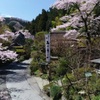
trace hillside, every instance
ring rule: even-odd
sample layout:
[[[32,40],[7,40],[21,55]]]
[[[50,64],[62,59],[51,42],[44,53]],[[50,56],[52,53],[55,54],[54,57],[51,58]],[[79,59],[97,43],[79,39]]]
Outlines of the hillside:
[[[14,32],[19,30],[25,28],[25,27],[28,23],[28,21],[18,18],[12,17],[6,17],[3,19],[6,19],[2,22],[5,24],[8,26],[9,26],[10,29]]]

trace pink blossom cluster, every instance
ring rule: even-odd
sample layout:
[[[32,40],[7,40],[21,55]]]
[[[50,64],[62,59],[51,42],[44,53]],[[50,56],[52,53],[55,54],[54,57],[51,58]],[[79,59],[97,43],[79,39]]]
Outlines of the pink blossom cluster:
[[[99,4],[100,2],[99,0],[57,0],[52,6],[52,8],[63,9],[67,10],[68,9],[73,5],[76,5],[77,6],[76,11],[69,15],[65,16],[64,16],[61,18],[59,19],[64,22],[62,25],[56,26],[56,28],[52,28],[51,31],[62,30],[60,29],[65,29],[66,33],[64,36],[64,37],[68,37],[69,39],[69,37],[73,38],[74,35],[76,37],[79,33],[80,35],[80,31],[82,34],[82,31],[81,31],[84,26],[84,22],[83,21],[87,19],[87,25],[90,27],[89,25],[91,24],[92,26],[94,25],[93,22],[95,19],[95,23],[97,19],[98,20],[97,18],[96,18],[94,13],[92,13],[94,8],[98,2]],[[73,28],[69,30],[68,27],[69,27]],[[100,21],[100,19],[100,17],[98,17],[99,19]],[[95,28],[90,28],[93,29]],[[97,21],[98,23],[99,21]],[[97,25],[99,24],[95,24]],[[93,30],[92,31],[93,33]]]
[[[68,21],[71,17],[66,15],[60,18],[60,20],[64,22]]]
[[[8,61],[12,61],[16,59],[18,55],[13,51],[8,50],[4,50],[2,46],[2,43],[0,43],[0,62],[1,60],[3,64],[4,63]]]
[[[2,39],[6,41],[10,41],[9,40],[10,37],[12,39],[18,36],[20,31],[25,37],[26,38],[34,39],[34,36],[30,34],[31,33],[27,30],[20,30],[14,33],[9,31],[5,31],[4,33],[0,35],[0,39]]]
[[[7,40],[5,41],[9,41],[9,37],[13,38],[14,37],[14,33],[9,31],[5,31],[4,33],[0,35],[0,39]]]
[[[80,8],[80,10],[86,13],[90,13],[90,12],[98,1],[99,0],[82,0]]]
[[[34,39],[34,36],[32,35],[31,34],[28,30],[25,30],[23,33],[26,39],[27,38]]]
[[[31,35],[29,31],[27,30],[26,29],[23,33],[26,39],[27,38],[31,38]]]
[[[83,27],[84,25],[81,21],[80,15],[74,15],[74,17],[68,16],[70,17],[65,17],[67,21],[68,18],[68,21],[67,22],[62,24],[63,25],[56,26],[56,28],[52,28],[51,31],[55,31],[60,29],[65,28],[65,29],[70,26],[74,28]],[[62,19],[61,17],[62,21],[64,19],[65,22],[64,16]]]
[[[3,63],[11,60],[11,61],[16,59],[17,55],[15,52],[8,50],[4,51],[0,51],[0,61],[1,59]]]
[[[31,34],[28,30],[20,30],[15,33],[17,37],[17,34],[18,36],[20,31],[25,37],[26,38],[34,39],[34,36],[32,35]]]
[[[52,8],[56,8],[55,7],[58,9],[68,9],[70,5],[74,4],[72,3],[80,2],[82,0],[57,0],[52,6]]]
[[[60,29],[65,28],[71,25],[72,24],[68,22],[61,25],[55,27],[57,28],[52,28],[51,31],[55,31]]]
[[[57,0],[52,6],[53,8],[62,9],[67,9],[71,6],[69,5],[72,5],[76,3],[79,5],[80,5],[81,10],[91,10],[91,7],[92,9],[94,4],[95,6],[95,2],[96,4],[98,0]]]
[[[67,33],[63,36],[66,37],[68,39],[76,39],[79,34],[75,29],[71,30],[65,32]]]

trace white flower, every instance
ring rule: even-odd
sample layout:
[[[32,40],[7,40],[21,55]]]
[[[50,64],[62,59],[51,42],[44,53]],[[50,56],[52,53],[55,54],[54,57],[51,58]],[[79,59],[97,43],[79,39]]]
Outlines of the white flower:
[[[7,61],[14,60],[15,60],[18,55],[13,51],[7,50],[4,51],[3,48],[5,47],[2,47],[2,43],[0,43],[0,61],[4,62],[3,63]]]
[[[76,39],[76,37],[80,34],[75,30],[70,30],[65,32],[67,33],[63,36],[66,37],[68,39]]]
[[[100,4],[100,0],[57,0],[53,5],[52,7],[55,8],[60,9],[64,9],[66,10],[70,8],[71,6],[72,8],[71,4],[72,5],[78,4],[76,5],[76,9],[75,12],[71,12],[71,14],[66,16],[64,16],[61,18],[59,19],[64,22],[62,25],[56,26],[56,28],[51,29],[51,31],[64,30],[68,32],[63,36],[66,37],[68,38],[69,37],[75,38],[72,36],[76,36],[74,37],[78,36],[74,34],[79,34],[81,32],[82,34],[85,33],[84,26],[85,28],[85,24],[92,29],[87,30],[91,33],[96,33],[98,30],[100,26],[100,16],[97,18],[96,18],[94,13],[93,10],[96,5],[96,4]],[[85,22],[86,20],[86,24]]]

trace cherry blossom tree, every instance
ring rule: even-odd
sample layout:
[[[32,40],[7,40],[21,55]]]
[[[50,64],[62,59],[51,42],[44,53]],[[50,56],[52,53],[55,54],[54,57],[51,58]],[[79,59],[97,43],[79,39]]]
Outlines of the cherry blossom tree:
[[[65,36],[67,36],[67,34],[69,34],[69,30],[67,30],[67,27],[71,27],[71,30],[76,30],[76,31],[73,31],[74,32],[76,33],[77,30],[77,33],[80,33],[86,35],[88,42],[91,43],[91,35],[92,33],[96,33],[97,29],[95,29],[99,27],[100,23],[99,23],[100,21],[97,21],[100,20],[100,16],[96,17],[94,11],[96,7],[100,5],[100,1],[99,0],[58,0],[53,4],[53,6],[52,6],[53,8],[57,8],[57,9],[64,9],[68,11],[73,5],[75,8],[74,12],[73,12],[70,15],[68,15],[62,18],[61,20],[64,20],[65,21],[66,20],[66,23],[63,24],[59,26],[57,26],[57,27],[52,29],[53,32],[54,30],[58,30],[58,29],[65,28],[67,30],[67,32]],[[98,23],[98,24],[96,24],[96,28],[93,28],[94,23]],[[71,33],[72,31],[70,31]],[[94,30],[94,31],[93,30]]]
[[[17,57],[17,55],[14,51],[8,50],[7,51],[5,47],[2,47],[2,43],[0,43],[0,64],[4,63],[15,60]]]
[[[76,47],[76,51],[77,51],[76,53],[74,47],[73,47],[75,54],[70,57],[68,55],[68,53],[66,57],[71,58],[70,59],[70,64],[68,65],[75,66],[76,73],[74,70],[73,73],[74,71],[74,76],[76,75],[77,80],[81,79],[80,78],[80,74],[81,76],[82,74],[81,70],[80,72],[80,67],[84,68],[88,68],[89,67],[89,63],[91,58],[92,52],[91,54],[92,49],[91,49],[93,45],[92,44],[92,40],[94,37],[92,36],[96,36],[100,34],[100,16],[99,12],[98,14],[95,13],[95,9],[98,9],[95,7],[99,7],[100,9],[100,0],[57,0],[57,2],[55,2],[55,4],[51,7],[59,9],[64,9],[68,12],[70,12],[71,13],[66,13],[66,15],[59,19],[62,20],[64,23],[61,25],[55,27],[57,28],[53,28],[52,31],[55,31],[61,29],[65,29],[66,31],[66,35],[65,33],[64,37],[71,38],[72,38],[78,35],[85,35],[86,39],[83,39],[85,40],[87,39],[88,40],[84,42],[86,42],[84,47],[86,48],[78,48],[80,47],[79,44],[77,49]],[[91,100],[89,92],[86,92],[86,93],[88,96],[89,100]],[[74,6],[75,9],[72,11],[71,12],[71,8]],[[80,87],[79,85],[78,83],[78,87]],[[95,48],[97,48],[96,45]],[[67,50],[69,49],[67,48],[66,48]],[[62,65],[61,69],[63,67]],[[68,89],[67,90],[69,93]],[[81,72],[81,74],[79,73]],[[99,43],[98,44],[99,46]],[[99,49],[100,51],[100,48]],[[71,53],[71,50],[70,51]],[[96,56],[96,53],[95,54]],[[86,67],[83,67],[84,66]],[[83,72],[83,69],[82,70]],[[85,70],[86,72],[86,69]]]
[[[3,47],[1,42],[0,44],[0,65],[5,63],[11,61],[15,60],[17,58],[17,54],[13,51],[9,50],[7,50],[7,47]],[[9,36],[10,37],[13,37],[14,35],[14,33],[7,31],[6,30],[4,34],[0,34],[0,39],[2,39],[6,41],[8,41]],[[2,21],[6,20],[2,17],[0,17],[0,21],[2,24]]]

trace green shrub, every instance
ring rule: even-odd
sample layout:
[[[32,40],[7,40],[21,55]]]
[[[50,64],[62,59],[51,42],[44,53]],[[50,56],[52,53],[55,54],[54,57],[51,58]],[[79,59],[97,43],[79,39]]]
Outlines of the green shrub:
[[[81,68],[75,69],[74,73],[75,77],[75,78],[80,79],[85,77],[85,68],[83,67]]]
[[[14,49],[23,49],[23,46],[13,46]]]
[[[61,87],[60,87],[53,82],[50,82],[50,83],[44,86],[43,89],[44,91],[47,95],[52,97],[53,99],[54,100],[59,100],[60,99],[62,95],[61,94],[62,92]]]
[[[67,30],[68,30],[68,31],[73,29],[73,27],[69,26],[65,29]]]
[[[59,66],[56,71],[57,75],[60,76],[67,74],[66,73],[66,68],[65,67],[61,67]]]
[[[26,51],[23,49],[16,49],[15,51],[18,53],[24,53]]]
[[[30,66],[31,74],[31,75],[35,73],[35,70],[36,72],[39,68],[39,65],[37,61],[33,61],[35,60],[33,59]]]
[[[53,100],[59,100],[61,97],[61,88],[60,87],[56,85],[52,85],[50,89],[50,94],[52,98],[53,96]]]
[[[59,76],[65,75],[66,73],[66,71],[67,73],[69,69],[68,66],[68,61],[66,59],[62,58],[59,60],[59,64],[57,68],[56,72],[58,75]]]
[[[41,74],[40,70],[37,70],[33,73],[37,76],[41,76]]]
[[[48,78],[48,74],[43,74],[41,77],[41,78],[46,79]]]
[[[48,84],[43,87],[44,92],[50,97],[50,87],[51,87],[53,83],[52,82]]]
[[[100,100],[100,95],[98,96],[93,97],[93,99],[91,100]]]
[[[20,59],[24,59],[21,57],[20,56],[23,56],[24,52],[25,54],[25,49],[24,51],[23,46],[13,46],[14,51],[18,53],[19,54],[19,60],[19,61],[23,61],[21,60]]]

